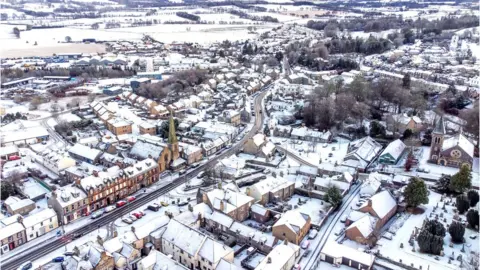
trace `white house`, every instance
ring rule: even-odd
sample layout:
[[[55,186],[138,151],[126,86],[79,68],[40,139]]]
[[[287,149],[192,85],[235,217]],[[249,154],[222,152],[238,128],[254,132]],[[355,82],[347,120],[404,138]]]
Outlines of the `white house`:
[[[52,209],[49,208],[28,216],[24,218],[22,223],[26,230],[27,241],[30,241],[42,235],[58,228],[58,221],[56,212]]]
[[[295,263],[295,251],[293,247],[289,245],[285,244],[279,244],[265,257],[255,269],[256,270],[291,270]]]

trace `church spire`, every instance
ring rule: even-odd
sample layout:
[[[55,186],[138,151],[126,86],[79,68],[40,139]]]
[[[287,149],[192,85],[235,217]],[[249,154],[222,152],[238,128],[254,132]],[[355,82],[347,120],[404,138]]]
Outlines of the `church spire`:
[[[169,120],[169,129],[168,140],[168,144],[174,144],[178,142],[177,139],[176,135],[174,119],[173,120],[173,115],[171,112]]]
[[[436,121],[434,128],[433,133],[438,134],[446,134],[445,130],[445,126],[444,122],[443,115]]]

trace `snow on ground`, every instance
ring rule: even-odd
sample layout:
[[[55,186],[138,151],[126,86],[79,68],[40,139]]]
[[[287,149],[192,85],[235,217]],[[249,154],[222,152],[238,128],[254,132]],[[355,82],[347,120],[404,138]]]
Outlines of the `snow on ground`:
[[[73,113],[69,113],[67,114],[63,114],[59,116],[59,119],[63,121],[70,122],[79,121],[82,119],[76,115],[72,114]]]
[[[453,248],[449,248],[450,236],[448,232],[448,226],[451,224],[455,207],[450,206],[446,206],[447,211],[446,215],[442,210],[443,202],[440,202],[440,194],[430,191],[429,203],[424,206],[426,212],[420,215],[415,215],[403,214],[393,226],[397,227],[396,234],[391,241],[383,238],[378,242],[380,252],[383,256],[388,257],[396,261],[400,259],[407,265],[414,264],[415,268],[422,266],[422,269],[459,269],[460,262],[456,258],[460,253],[466,260],[471,251],[479,252],[478,240],[473,240],[468,237],[471,235],[478,235],[478,233],[466,228],[464,237],[466,242],[465,245],[465,254],[460,252],[463,244],[454,244]],[[443,213],[445,218],[439,218],[447,230],[447,234],[444,239],[444,247],[445,257],[438,256],[438,261],[434,256],[418,253],[418,245],[415,241],[415,252],[413,252],[411,247],[408,242],[413,230],[417,227],[420,228],[426,218],[435,218],[429,216],[438,202],[439,207],[433,215]],[[449,257],[453,252],[455,252],[455,258],[450,265],[448,263]],[[465,215],[461,215],[462,220],[466,220]],[[402,242],[405,248],[399,247]],[[443,222],[446,217],[447,223]]]
[[[294,206],[298,206],[297,210],[302,213],[307,214],[311,217],[311,224],[318,224],[322,220],[324,216],[321,212],[326,213],[330,206],[325,202],[319,199],[304,197],[306,196],[293,195],[287,204]],[[300,199],[306,203],[298,205],[299,199]]]

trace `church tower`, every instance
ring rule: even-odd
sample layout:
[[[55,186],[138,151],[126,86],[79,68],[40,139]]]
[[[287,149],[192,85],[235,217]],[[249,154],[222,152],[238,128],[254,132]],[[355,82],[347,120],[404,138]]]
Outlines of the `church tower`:
[[[434,163],[437,163],[443,144],[445,133],[446,135],[443,116],[442,116],[436,121],[434,129],[432,133],[432,138],[430,150],[430,161]]]
[[[173,161],[179,158],[179,150],[178,141],[176,136],[175,125],[172,113],[170,116],[169,123],[168,145],[168,147],[171,152],[171,160]]]

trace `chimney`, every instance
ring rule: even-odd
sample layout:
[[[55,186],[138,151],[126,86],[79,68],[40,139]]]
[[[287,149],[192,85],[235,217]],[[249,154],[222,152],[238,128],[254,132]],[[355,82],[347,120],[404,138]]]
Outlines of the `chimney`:
[[[57,195],[55,190],[53,190],[51,194],[53,198],[57,198]]]
[[[207,203],[208,201],[208,197],[206,193],[204,192],[202,195],[202,199],[204,203]]]
[[[368,206],[371,207],[372,207],[372,200],[370,199],[368,199]]]
[[[249,196],[250,196],[251,192],[251,191],[250,187],[247,187],[246,190],[246,195]]]
[[[17,222],[21,223],[23,226],[23,217],[22,216],[18,216],[17,218]]]
[[[272,263],[272,261],[271,257],[267,257],[267,263],[270,264]]]
[[[223,213],[224,209],[224,204],[223,200],[221,201],[220,202],[220,211],[222,211]]]
[[[93,176],[98,177],[98,171],[94,170],[93,170],[92,174],[93,172]]]

